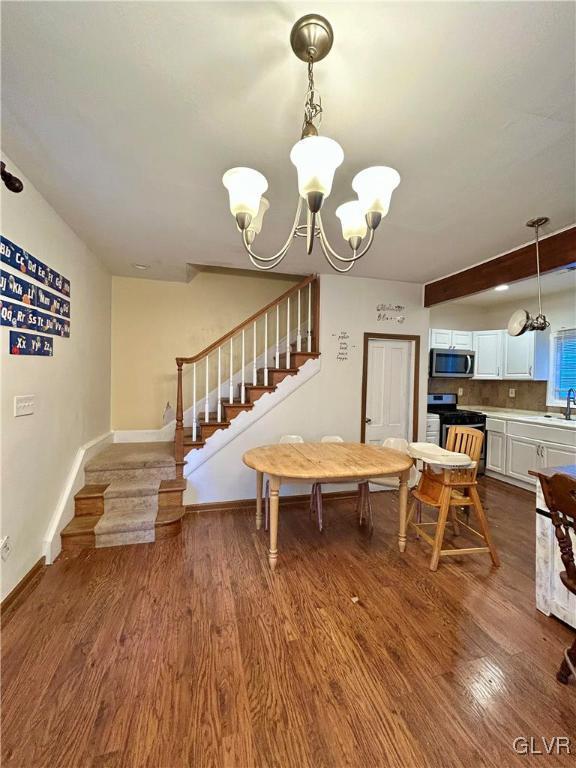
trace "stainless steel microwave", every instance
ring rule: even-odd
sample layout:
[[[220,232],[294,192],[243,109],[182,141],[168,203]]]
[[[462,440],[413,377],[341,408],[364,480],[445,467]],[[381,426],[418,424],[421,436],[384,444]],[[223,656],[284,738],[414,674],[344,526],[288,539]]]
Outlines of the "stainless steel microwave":
[[[430,350],[430,377],[455,378],[469,378],[473,377],[475,370],[475,354],[474,350],[444,349],[435,348]]]

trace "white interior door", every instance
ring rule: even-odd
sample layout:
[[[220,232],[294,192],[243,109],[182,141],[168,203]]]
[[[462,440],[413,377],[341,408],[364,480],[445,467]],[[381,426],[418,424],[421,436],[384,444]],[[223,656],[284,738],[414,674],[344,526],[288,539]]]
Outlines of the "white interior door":
[[[401,437],[410,441],[412,437],[412,410],[414,387],[414,361],[413,342],[404,340],[382,339],[369,339],[368,348],[365,443],[380,444],[388,437]]]

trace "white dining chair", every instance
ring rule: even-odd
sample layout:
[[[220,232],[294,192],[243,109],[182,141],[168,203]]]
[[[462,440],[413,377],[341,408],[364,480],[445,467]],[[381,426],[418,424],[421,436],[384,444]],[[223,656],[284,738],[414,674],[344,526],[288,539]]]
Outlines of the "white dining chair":
[[[291,444],[304,443],[303,437],[299,435],[282,435],[278,441],[279,444]],[[265,490],[264,494],[265,500],[265,530],[268,531],[269,519],[269,481],[267,478],[265,485]]]
[[[359,496],[358,500],[359,518],[360,525],[363,523],[364,515],[364,511],[367,511],[370,530],[373,531],[373,520],[370,496],[370,483],[385,488],[399,490],[400,478],[396,476],[392,477],[386,477],[372,478],[359,484],[358,489]],[[404,453],[409,454],[408,448],[409,444],[407,440],[403,438],[396,438],[392,437],[385,439],[382,443],[382,447],[392,449]],[[419,473],[415,466],[411,466],[408,482],[408,488],[411,489],[417,485],[419,480]]]
[[[316,482],[312,485],[310,501],[310,515],[316,514],[319,531],[323,532],[323,508],[321,484]],[[344,439],[338,435],[326,435],[321,438],[321,443],[343,443]]]

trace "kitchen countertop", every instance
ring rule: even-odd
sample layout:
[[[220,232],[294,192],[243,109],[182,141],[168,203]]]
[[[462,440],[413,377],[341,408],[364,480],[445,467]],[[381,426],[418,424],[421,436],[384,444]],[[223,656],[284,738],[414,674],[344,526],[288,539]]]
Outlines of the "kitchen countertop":
[[[498,418],[508,420],[550,426],[557,428],[576,430],[576,408],[575,411],[575,418],[568,422],[561,413],[556,413],[545,415],[545,412],[513,410],[502,408],[476,405],[468,406],[459,405],[459,410],[467,410],[476,411],[484,414],[488,417]]]

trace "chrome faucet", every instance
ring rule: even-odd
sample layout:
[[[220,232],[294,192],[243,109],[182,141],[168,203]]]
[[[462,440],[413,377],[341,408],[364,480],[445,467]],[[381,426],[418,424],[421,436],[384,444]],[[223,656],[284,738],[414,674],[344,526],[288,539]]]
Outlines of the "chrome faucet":
[[[571,404],[576,405],[576,391],[573,387],[568,390],[566,403],[565,418],[567,420],[571,420]]]

